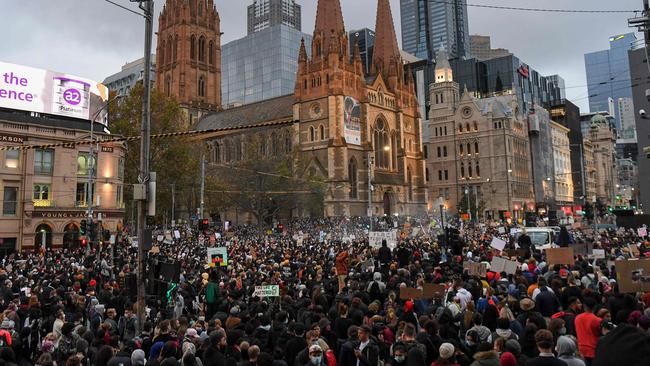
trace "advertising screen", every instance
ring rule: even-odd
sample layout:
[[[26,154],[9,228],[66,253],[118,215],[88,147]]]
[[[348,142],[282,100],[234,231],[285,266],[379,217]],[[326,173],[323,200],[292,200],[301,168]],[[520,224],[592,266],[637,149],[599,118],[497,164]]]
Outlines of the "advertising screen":
[[[64,74],[42,69],[8,63],[0,62],[0,108],[14,109],[63,116],[88,120],[95,116],[95,121],[105,125],[107,120],[104,109],[101,113],[97,113],[108,99],[108,90],[103,84],[73,75]]]

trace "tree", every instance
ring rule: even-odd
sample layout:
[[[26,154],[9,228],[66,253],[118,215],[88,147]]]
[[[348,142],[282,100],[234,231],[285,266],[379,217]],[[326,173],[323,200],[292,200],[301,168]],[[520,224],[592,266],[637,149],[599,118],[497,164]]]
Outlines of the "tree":
[[[169,217],[171,210],[172,195],[171,184],[175,184],[176,206],[188,208],[197,207],[197,202],[200,167],[200,161],[197,157],[196,144],[191,141],[189,137],[181,136],[161,139],[151,139],[150,150],[150,171],[157,173],[156,212],[156,220],[160,223],[165,216]],[[131,91],[130,95],[120,100],[116,109],[112,111],[109,127],[113,134],[125,136],[139,136],[142,116],[142,102],[143,88],[140,82]],[[183,112],[176,101],[153,89],[151,96],[151,134],[157,134],[188,131],[188,127]],[[125,160],[125,200],[127,212],[134,208],[132,198],[132,185],[138,182],[140,163],[140,140],[126,142],[127,146]]]
[[[476,194],[473,190],[469,190],[469,193],[465,194],[465,189],[462,189],[462,194],[457,206],[458,213],[471,213],[472,219],[477,220],[481,216],[485,210],[485,203],[482,199],[478,200]],[[467,203],[468,201],[468,195],[469,197],[469,212]],[[477,200],[479,202],[477,207]]]
[[[264,222],[269,223],[278,216],[290,217],[296,208],[305,207],[316,208],[322,205],[324,185],[314,177],[302,178],[306,163],[295,149],[289,152],[283,151],[274,145],[279,141],[270,141],[263,135],[259,134],[246,138],[242,149],[243,153],[240,160],[231,161],[224,164],[216,163],[210,165],[210,176],[208,194],[209,210],[213,212],[222,211],[228,208],[236,208],[242,212],[251,212],[258,222]],[[314,214],[322,213],[322,208]]]

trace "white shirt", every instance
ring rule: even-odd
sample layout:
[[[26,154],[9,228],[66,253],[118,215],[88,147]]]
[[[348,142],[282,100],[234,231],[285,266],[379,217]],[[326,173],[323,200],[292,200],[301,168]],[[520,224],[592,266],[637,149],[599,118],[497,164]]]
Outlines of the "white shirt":
[[[369,340],[360,343],[358,349],[362,352],[369,343]],[[360,361],[361,360],[357,359],[357,366],[360,366]]]

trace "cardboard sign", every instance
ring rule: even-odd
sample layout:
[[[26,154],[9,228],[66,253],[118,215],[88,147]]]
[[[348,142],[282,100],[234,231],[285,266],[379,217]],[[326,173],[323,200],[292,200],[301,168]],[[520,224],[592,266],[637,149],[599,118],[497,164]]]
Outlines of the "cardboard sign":
[[[545,250],[548,265],[551,266],[557,264],[574,265],[575,261],[574,262],[573,248],[568,247],[566,248],[550,248]]]
[[[497,237],[493,237],[491,244],[491,248],[492,247],[500,251],[503,251],[505,247],[506,243],[507,242]]]
[[[178,230],[174,230],[174,236],[176,239],[180,239],[181,235],[180,237],[180,232]]]
[[[407,300],[411,299],[414,300],[421,299],[422,297],[422,290],[414,288],[410,288],[406,287],[404,288],[400,288],[400,299]]]
[[[213,247],[211,248],[207,248],[207,262],[210,267],[223,266],[228,266],[228,255],[226,247]]]
[[[158,242],[162,242],[164,240],[164,236],[162,235],[157,235],[157,240]]]
[[[638,236],[643,238],[647,236],[647,228],[645,227],[641,227],[637,229]]]
[[[640,256],[640,252],[636,244],[630,244],[629,247],[631,252],[634,257],[638,257]]]
[[[526,254],[526,250],[524,249],[510,249],[506,251],[508,257],[525,257]]]
[[[498,233],[501,234],[505,234],[505,232],[506,232],[504,227],[499,227],[498,229]]]
[[[574,255],[578,255],[587,256],[592,254],[593,250],[593,242],[587,241],[583,241],[585,242],[581,242],[571,245],[570,247],[574,249]]]
[[[490,270],[496,272],[500,272],[498,273],[504,272],[508,274],[514,274],[519,267],[519,263],[511,260],[500,257],[494,257],[492,261],[490,266]]]
[[[157,254],[160,253],[160,249],[159,246],[152,246],[151,250],[149,252],[153,254]]]
[[[369,243],[372,248],[380,248],[382,245],[382,240],[386,240],[388,247],[394,249],[396,246],[396,231],[381,232],[371,231],[368,235],[369,239]]]
[[[253,295],[261,298],[270,297],[278,297],[279,295],[279,285],[266,285],[264,286],[255,286],[255,289]]]
[[[423,284],[422,298],[426,299],[439,298],[443,298],[446,291],[444,284]]]
[[[487,273],[487,265],[484,263],[464,262],[463,267],[464,270],[467,269],[470,276],[474,276],[485,277]]]
[[[593,249],[592,254],[593,252],[593,258],[596,259],[604,259],[605,257],[605,250],[603,249]]]
[[[620,292],[630,293],[650,291],[650,260],[646,259],[635,260],[617,260],[615,263],[617,274],[617,279]]]

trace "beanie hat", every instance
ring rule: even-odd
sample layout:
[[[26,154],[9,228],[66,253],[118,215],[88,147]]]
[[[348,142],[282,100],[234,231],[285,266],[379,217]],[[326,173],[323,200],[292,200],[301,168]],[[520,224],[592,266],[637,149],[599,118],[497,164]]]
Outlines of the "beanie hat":
[[[131,356],[131,364],[134,366],[142,366],[146,364],[145,354],[143,350],[139,349],[135,350],[134,350]]]
[[[453,356],[455,351],[455,347],[450,343],[443,343],[439,348],[439,353],[441,358],[445,359],[449,359]]]
[[[501,355],[500,360],[500,365],[503,366],[516,366],[517,361],[513,354],[509,352],[505,352]]]

